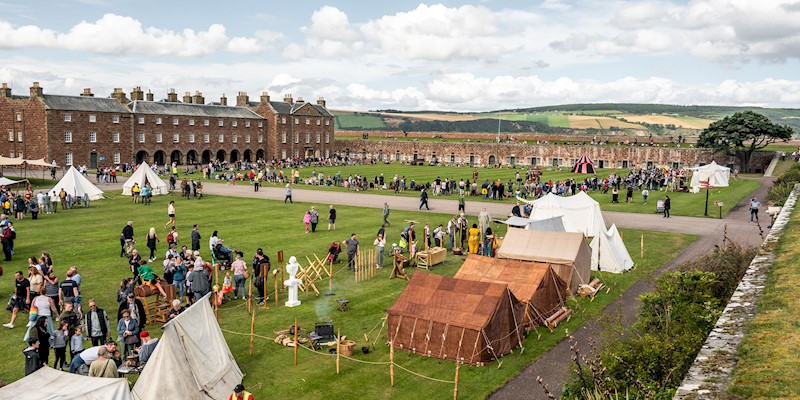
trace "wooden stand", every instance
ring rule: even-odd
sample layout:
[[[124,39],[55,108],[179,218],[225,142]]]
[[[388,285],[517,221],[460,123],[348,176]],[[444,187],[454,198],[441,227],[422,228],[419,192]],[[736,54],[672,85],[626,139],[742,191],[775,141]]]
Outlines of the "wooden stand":
[[[277,269],[273,271],[274,285],[275,306],[278,307],[279,305],[279,289],[278,287],[279,283],[277,277],[278,271]]]
[[[447,252],[445,248],[441,247],[434,247],[427,250],[418,252],[416,254],[416,267],[423,269],[429,269],[433,266],[445,262]]]
[[[298,365],[297,364],[298,346],[299,346],[298,341],[298,330],[299,332],[297,318],[295,318],[294,327],[294,356],[293,354],[294,366]]]
[[[134,291],[135,297],[142,302],[145,310],[145,319],[148,324],[162,324],[167,322],[167,315],[171,307],[171,303],[176,297],[175,285],[163,285],[162,287],[167,295],[167,298],[162,297],[157,289],[153,290],[147,285],[135,287]]]
[[[404,268],[405,263],[409,260],[399,252],[394,252],[393,257],[393,267],[392,271],[390,275],[390,279],[398,278],[402,279],[409,280]]]

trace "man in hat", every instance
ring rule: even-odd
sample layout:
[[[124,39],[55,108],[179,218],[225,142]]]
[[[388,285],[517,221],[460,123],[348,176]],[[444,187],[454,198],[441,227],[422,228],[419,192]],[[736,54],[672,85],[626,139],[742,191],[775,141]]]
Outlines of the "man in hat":
[[[142,342],[142,346],[138,349],[139,361],[142,364],[146,363],[155,350],[156,346],[159,342],[159,338],[151,338],[148,331],[142,330],[139,335]]]
[[[253,400],[252,394],[246,391],[242,383],[235,386],[232,394],[230,395],[229,400]]]

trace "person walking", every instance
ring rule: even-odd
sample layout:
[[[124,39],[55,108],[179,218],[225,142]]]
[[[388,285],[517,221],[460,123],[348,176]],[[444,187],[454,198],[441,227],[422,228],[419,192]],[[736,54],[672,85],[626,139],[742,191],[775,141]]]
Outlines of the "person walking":
[[[231,265],[232,271],[233,269],[235,286],[234,287],[234,299],[238,299],[241,292],[241,299],[245,300],[246,298],[245,283],[248,277],[247,272],[247,267],[246,262],[242,260],[240,255],[237,252],[235,259]]]
[[[285,195],[284,204],[286,204],[287,200],[292,204],[293,204],[292,197],[292,191],[291,187],[289,183],[287,183],[285,187]]]
[[[309,225],[311,221],[311,216],[310,211],[307,211],[303,218],[303,222],[305,226],[305,233],[309,233]]]
[[[390,214],[390,210],[387,202],[384,203],[383,212],[383,224],[387,226],[390,226],[390,221],[389,223],[388,218]]]
[[[465,200],[464,191],[460,189],[459,193],[458,202],[458,213],[461,213],[465,212]]]
[[[312,233],[316,231],[316,228],[318,224],[319,218],[319,214],[316,209],[316,208],[312,206],[310,211],[309,212],[310,217],[311,231]]]
[[[646,188],[644,188],[641,193],[644,205],[647,205],[647,201],[649,194],[649,190]]]
[[[200,244],[201,236],[198,229],[198,225],[194,224],[190,235],[191,239],[191,249],[194,253],[194,251],[199,251],[200,249]]]
[[[759,221],[758,217],[758,213],[760,205],[761,205],[757,198],[753,197],[750,202],[750,222],[753,222],[754,217],[755,219],[755,223]]]
[[[670,216],[671,201],[669,196],[666,196],[664,203],[664,218],[669,218]]]
[[[334,231],[336,230],[336,220],[337,214],[336,210],[332,204],[329,207],[329,216],[328,220],[329,220],[328,226],[328,230],[330,231],[332,226]]]
[[[427,191],[423,188],[420,195],[420,204],[419,209],[420,211],[424,205],[426,209],[426,210],[430,210],[429,206],[428,205],[428,196]]]
[[[359,251],[359,242],[356,237],[356,233],[352,233],[350,239],[345,240],[344,242],[346,246],[348,259],[348,269],[353,270],[355,269],[355,260],[357,255]]]
[[[381,270],[384,256],[384,250],[386,243],[386,241],[383,234],[378,234],[374,242],[376,258],[376,268]]]
[[[152,262],[152,261],[156,259],[156,254],[155,256],[156,248],[156,244],[159,240],[155,227],[151,227],[147,236],[146,235],[147,242],[147,246],[150,251],[150,253],[148,261]]]
[[[169,220],[166,224],[165,222],[164,228],[166,228],[171,225],[175,225],[176,224],[175,219],[175,215],[176,209],[175,211],[174,201],[170,201],[168,205],[168,214]]]

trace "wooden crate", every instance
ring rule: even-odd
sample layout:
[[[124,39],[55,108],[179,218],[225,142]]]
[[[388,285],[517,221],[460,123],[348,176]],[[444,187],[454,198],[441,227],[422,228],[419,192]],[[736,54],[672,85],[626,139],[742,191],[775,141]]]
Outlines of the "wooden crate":
[[[416,253],[416,264],[417,268],[428,269],[445,261],[447,250],[442,247],[433,247],[426,251],[421,251]]]

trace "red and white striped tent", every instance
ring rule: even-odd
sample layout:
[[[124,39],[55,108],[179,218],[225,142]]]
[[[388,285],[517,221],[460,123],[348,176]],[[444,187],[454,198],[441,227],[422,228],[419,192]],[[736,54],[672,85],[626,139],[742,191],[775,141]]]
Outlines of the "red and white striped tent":
[[[573,173],[592,174],[596,172],[594,165],[587,155],[583,155],[574,165],[572,171]]]

